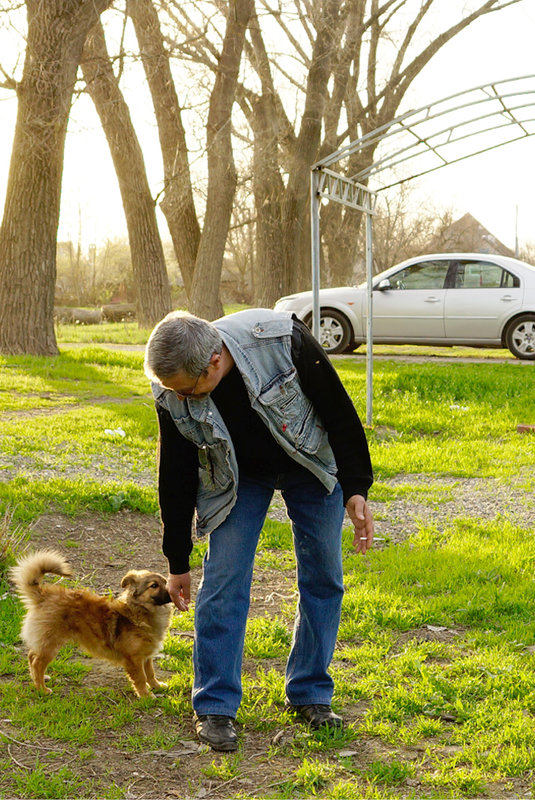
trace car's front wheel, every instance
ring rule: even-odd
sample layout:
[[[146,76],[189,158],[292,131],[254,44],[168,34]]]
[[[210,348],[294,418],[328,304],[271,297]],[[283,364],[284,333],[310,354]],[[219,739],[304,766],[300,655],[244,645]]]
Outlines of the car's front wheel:
[[[508,327],[505,336],[505,341],[509,349],[514,356],[520,359],[527,360],[535,360],[535,314],[528,313],[518,317],[511,322]]]
[[[347,350],[352,340],[352,331],[350,323],[344,315],[336,310],[332,309],[322,309],[320,312],[320,343],[326,352],[330,354],[334,354],[341,353]],[[306,320],[307,325],[312,328],[312,315],[309,315]]]

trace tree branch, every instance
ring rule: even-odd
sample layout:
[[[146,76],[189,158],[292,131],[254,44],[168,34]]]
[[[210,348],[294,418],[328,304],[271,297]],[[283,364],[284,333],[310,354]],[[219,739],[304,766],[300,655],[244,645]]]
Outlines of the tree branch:
[[[0,82],[0,88],[17,91],[19,84],[13,77],[7,73],[0,64],[0,73],[4,76],[5,80]]]
[[[385,99],[384,108],[388,117],[388,96],[391,92],[395,99],[396,107],[414,78],[440,49],[448,42],[478,18],[492,12],[498,11],[523,0],[508,0],[504,3],[500,3],[496,0],[487,0],[478,9],[469,14],[437,37],[397,76],[393,76],[389,86],[382,93]]]
[[[311,46],[313,45],[314,39],[314,33],[309,24],[309,20],[312,16],[313,10],[310,3],[303,3],[302,0],[294,0],[299,20],[302,26],[306,36]]]
[[[271,8],[267,0],[260,0],[261,4],[272,16],[277,22],[285,34],[288,40],[304,63],[308,67],[310,64],[310,58],[303,49],[300,42],[298,40],[292,33],[283,18],[281,11]]]

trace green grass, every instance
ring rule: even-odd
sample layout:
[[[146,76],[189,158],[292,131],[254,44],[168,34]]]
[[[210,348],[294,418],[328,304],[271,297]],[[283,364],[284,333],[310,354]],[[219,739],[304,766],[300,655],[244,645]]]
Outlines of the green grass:
[[[267,519],[260,538],[256,568],[271,578],[269,589],[261,583],[256,591],[264,606],[249,619],[244,656],[243,701],[238,718],[255,752],[221,755],[191,751],[191,668],[193,611],[175,616],[159,667],[170,672],[168,692],[146,702],[133,699],[125,678],[123,691],[87,685],[88,666],[73,648],[63,649],[51,668],[53,695],[42,699],[29,687],[24,651],[18,638],[22,608],[5,581],[5,571],[32,534],[33,523],[46,512],[113,514],[125,508],[156,516],[156,420],[140,354],[88,346],[67,349],[54,359],[12,356],[0,358],[0,515],[0,666],[3,722],[0,726],[0,796],[36,798],[120,798],[147,792],[172,768],[178,795],[249,798],[459,798],[532,793],[535,780],[535,602],[533,529],[514,523],[515,509],[533,510],[535,437],[516,434],[517,423],[535,421],[533,366],[511,364],[458,364],[375,362],[374,426],[367,431],[377,477],[370,500],[385,505],[384,518],[398,500],[422,506],[420,524],[402,544],[380,547],[363,558],[352,553],[350,531],[344,532],[345,594],[339,640],[331,669],[336,682],[335,709],[351,721],[342,733],[310,733],[284,706],[284,670],[295,610],[294,561],[290,525]],[[516,488],[510,517],[453,517],[438,525],[425,516],[453,499],[465,478],[493,479]],[[365,408],[365,366],[345,359],[334,361],[362,416]],[[207,544],[196,544],[191,561],[197,574]],[[131,324],[116,324],[116,341],[133,337]],[[124,759],[135,759],[137,777],[124,773]],[[76,327],[87,338],[103,326]],[[27,750],[15,750],[16,741],[27,744]],[[63,325],[63,341],[73,341]]]
[[[488,359],[489,361],[501,359],[511,359],[511,352],[507,349],[481,348],[465,346],[438,346],[416,345],[396,345],[384,344],[382,345],[374,344],[373,349],[373,353],[384,357],[389,355],[402,356],[408,356],[456,358]],[[360,354],[365,354],[367,345],[363,344],[356,352]]]
[[[67,768],[60,768],[53,773],[50,772],[47,765],[38,761],[35,767],[24,772],[15,770],[8,761],[4,765],[4,775],[7,779],[12,774],[15,789],[19,798],[59,799],[86,798],[96,797],[103,798],[124,798],[123,793],[106,770],[105,775],[107,782],[105,794],[100,794],[99,787],[100,782],[92,781],[83,781]]]
[[[535,383],[532,367],[513,364],[414,364],[382,362],[375,365],[373,429],[370,433],[370,446],[377,479],[403,474],[421,473],[462,477],[474,476],[504,478],[525,472],[529,476],[529,467],[535,463],[535,438],[517,435],[516,425],[535,419]],[[335,360],[338,371],[357,407],[364,417],[366,387],[365,366]]]
[[[139,345],[145,345],[151,332],[151,328],[142,328],[134,321],[126,321],[114,323],[108,322],[92,325],[68,324],[57,323],[55,327],[56,337],[59,344],[66,343],[110,344]],[[225,304],[224,309],[226,315],[248,307],[244,304]]]
[[[100,324],[90,325],[66,324],[58,323],[55,327],[56,339],[60,346],[64,343],[112,344],[145,345],[152,329],[139,327],[135,321],[113,322],[104,322]]]

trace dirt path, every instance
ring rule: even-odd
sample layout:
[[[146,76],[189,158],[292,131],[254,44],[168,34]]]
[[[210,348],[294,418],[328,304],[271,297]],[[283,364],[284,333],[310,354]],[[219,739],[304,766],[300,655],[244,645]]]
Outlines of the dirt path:
[[[504,357],[493,355],[493,349],[489,349],[489,355],[485,357],[477,356],[464,356],[448,355],[448,348],[443,348],[443,352],[426,355],[404,353],[374,354],[373,358],[379,360],[393,360],[422,363],[436,362],[453,363],[457,362],[470,363],[487,363],[494,364],[501,363],[525,365],[530,365],[534,362],[518,360],[513,355]],[[71,343],[61,342],[60,347],[70,348],[99,347],[116,350],[139,352],[144,352],[146,345],[103,343]],[[337,354],[331,357],[337,359],[352,360],[359,362],[366,359],[366,350],[364,344],[358,352],[343,354]]]

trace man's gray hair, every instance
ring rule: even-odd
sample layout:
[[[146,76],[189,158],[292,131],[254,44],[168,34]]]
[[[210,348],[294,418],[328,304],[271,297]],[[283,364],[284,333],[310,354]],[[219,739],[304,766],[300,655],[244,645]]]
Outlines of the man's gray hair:
[[[144,365],[145,373],[149,379],[159,381],[171,378],[179,372],[183,372],[191,378],[197,378],[207,367],[214,352],[220,353],[222,348],[222,339],[216,328],[209,322],[184,311],[173,311],[157,324],[151,334],[146,347]]]

